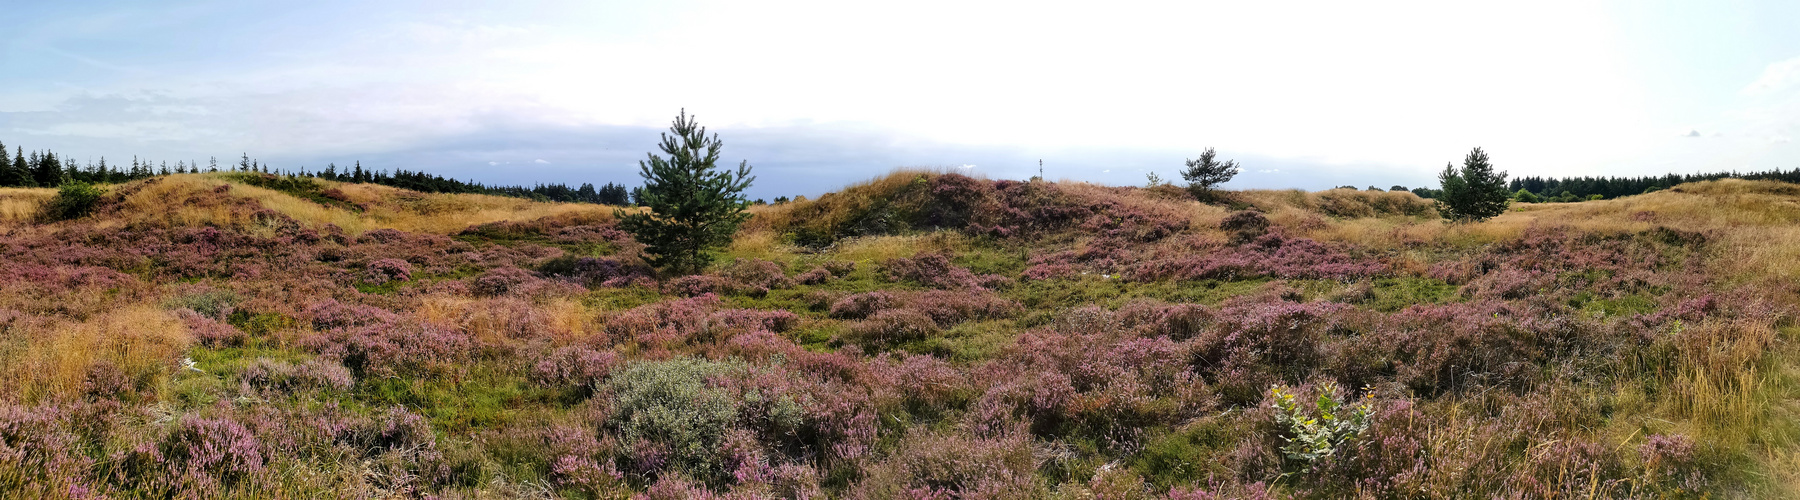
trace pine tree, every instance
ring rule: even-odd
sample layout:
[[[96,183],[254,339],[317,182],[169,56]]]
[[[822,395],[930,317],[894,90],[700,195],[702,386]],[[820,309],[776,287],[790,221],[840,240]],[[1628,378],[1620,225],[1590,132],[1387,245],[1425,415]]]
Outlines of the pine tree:
[[[11,158],[5,154],[4,142],[0,142],[0,187],[17,187],[23,185],[23,176],[14,170]]]
[[[598,193],[594,186],[590,183],[583,183],[577,191],[576,197],[578,201],[588,203],[595,203],[598,199]]]
[[[251,170],[251,164],[249,159],[246,153],[243,153],[237,170],[241,172],[247,172]]]
[[[62,172],[60,162],[56,160],[54,153],[47,151],[40,155],[34,153],[35,159],[34,178],[39,186],[46,187],[55,187],[61,184]]]
[[[1481,221],[1504,213],[1510,203],[1512,193],[1508,192],[1505,172],[1495,172],[1486,154],[1478,146],[1468,154],[1460,171],[1448,163],[1439,176],[1443,193],[1437,199],[1438,211],[1447,218],[1459,221]]]
[[[25,163],[25,146],[12,146],[17,148],[13,150],[18,152],[18,156],[13,156],[13,169],[18,169],[18,174],[25,177],[25,187],[38,187],[38,174],[31,170],[31,164]],[[31,154],[36,157],[36,152]]]
[[[1181,172],[1182,177],[1189,182],[1188,189],[1198,198],[1204,200],[1211,198],[1213,186],[1227,182],[1239,172],[1238,164],[1233,160],[1220,162],[1216,160],[1216,153],[1214,149],[1209,147],[1196,159],[1186,161],[1186,169]]]
[[[683,111],[674,121],[668,133],[663,134],[660,148],[668,157],[660,157],[653,153],[640,163],[640,174],[645,181],[641,203],[650,210],[627,214],[621,209],[615,211],[621,227],[646,245],[646,261],[655,266],[680,272],[700,270],[712,260],[709,249],[727,244],[739,225],[751,216],[745,212],[749,204],[742,193],[754,181],[748,161],[741,162],[736,171],[716,168],[722,145],[716,134],[709,138],[701,127]]]

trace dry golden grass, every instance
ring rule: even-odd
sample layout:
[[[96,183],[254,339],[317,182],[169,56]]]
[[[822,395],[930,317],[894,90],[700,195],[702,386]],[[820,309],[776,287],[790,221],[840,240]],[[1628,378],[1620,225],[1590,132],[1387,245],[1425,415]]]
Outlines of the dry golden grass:
[[[897,169],[887,175],[847,186],[837,191],[825,194],[814,200],[800,201],[768,207],[756,216],[746,228],[750,230],[788,227],[796,224],[796,219],[803,220],[808,224],[823,227],[835,227],[843,223],[853,214],[862,213],[875,204],[894,200],[897,194],[926,176],[945,173],[941,171],[914,168],[910,169]]]
[[[1384,217],[1390,216],[1433,217],[1436,213],[1431,201],[1420,198],[1411,192],[1391,191],[1378,192],[1349,189],[1336,189],[1313,192],[1291,189],[1287,190],[1249,190],[1233,192],[1232,197],[1240,198],[1262,208],[1283,207],[1339,218]]]
[[[0,188],[0,225],[10,225],[28,223],[39,213],[41,204],[55,195],[56,190],[48,188]]]
[[[89,368],[101,362],[109,363],[134,379],[151,382],[151,387],[178,367],[178,360],[192,342],[190,331],[171,312],[147,305],[138,305],[110,312],[83,322],[53,323],[43,330],[23,332],[22,337],[32,341],[17,347],[18,351],[0,357],[0,374],[9,382],[0,385],[0,398],[15,398],[26,401],[65,400],[80,396]]]
[[[1486,223],[1472,225],[1467,231],[1481,231],[1505,239],[1533,224],[1568,226],[1581,231],[1608,234],[1644,231],[1660,226],[1708,234],[1713,250],[1730,258],[1714,259],[1719,266],[1715,274],[1749,282],[1789,282],[1800,277],[1800,192],[1800,186],[1772,181],[1754,181],[1727,179],[1681,185],[1673,189],[1610,200],[1555,204],[1529,204]]]
[[[102,226],[146,222],[180,225],[240,225],[248,222],[250,215],[228,205],[199,206],[184,202],[195,197],[207,195],[220,186],[229,185],[227,195],[250,199],[260,206],[283,214],[311,227],[333,224],[352,234],[382,228],[437,234],[452,234],[473,225],[502,221],[528,221],[551,216],[578,215],[591,219],[610,220],[613,208],[590,204],[548,203],[508,197],[470,194],[431,194],[369,184],[350,184],[321,181],[328,188],[337,189],[353,202],[368,207],[361,212],[321,204],[274,190],[230,182],[223,174],[185,174],[159,177],[156,182],[143,184],[123,200],[121,218]]]
[[[504,344],[507,339],[526,331],[541,331],[562,344],[576,343],[597,333],[596,316],[580,304],[568,299],[559,299],[530,308],[507,307],[503,302],[515,299],[472,298],[442,295],[430,295],[423,299],[415,315],[425,322],[460,329],[482,343],[497,345]]]
[[[472,194],[437,194],[421,193],[380,185],[327,183],[343,192],[352,200],[364,200],[372,208],[361,215],[365,229],[388,228],[406,231],[445,234],[457,232],[469,226],[501,221],[526,221],[553,216],[576,215],[604,220],[612,219],[613,207],[588,204],[538,202],[519,198]]]
[[[776,260],[785,255],[790,255],[794,252],[786,245],[781,243],[778,234],[770,230],[761,230],[750,232],[741,231],[735,235],[727,250],[730,255],[735,257],[754,258],[769,260]]]

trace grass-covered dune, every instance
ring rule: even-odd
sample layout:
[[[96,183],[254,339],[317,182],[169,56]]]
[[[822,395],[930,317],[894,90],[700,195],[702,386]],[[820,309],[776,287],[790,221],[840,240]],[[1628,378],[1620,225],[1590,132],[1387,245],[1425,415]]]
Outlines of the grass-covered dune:
[[[53,190],[0,189],[0,498],[236,497],[643,498],[1774,498],[1800,496],[1800,354],[1793,345],[1800,284],[1800,185],[1721,180],[1613,200],[1524,206],[1482,224],[1449,224],[1411,193],[1240,191],[1203,205],[1177,189],[990,180],[905,170],[808,201],[759,207],[714,268],[699,276],[658,276],[636,256],[641,247],[613,225],[613,209],[237,174],[172,175],[108,187],[87,217],[46,223],[37,214]]]

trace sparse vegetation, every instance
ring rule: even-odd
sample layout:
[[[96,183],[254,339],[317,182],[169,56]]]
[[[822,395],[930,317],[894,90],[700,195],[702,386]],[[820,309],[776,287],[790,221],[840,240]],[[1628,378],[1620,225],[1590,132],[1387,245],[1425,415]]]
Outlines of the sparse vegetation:
[[[0,497],[224,497],[901,498],[1466,498],[1470,497],[1779,498],[1800,494],[1800,369],[1795,307],[1800,305],[1800,186],[1771,181],[1711,180],[1608,201],[1521,204],[1480,224],[1446,224],[1429,202],[1403,190],[1235,191],[1219,206],[1149,188],[993,180],[909,170],[817,198],[756,207],[716,262],[687,277],[656,276],[610,209],[464,194],[429,194],[324,180],[292,190],[239,174],[177,174],[113,185],[86,216],[45,224],[35,210],[55,189],[0,188],[0,378]]]

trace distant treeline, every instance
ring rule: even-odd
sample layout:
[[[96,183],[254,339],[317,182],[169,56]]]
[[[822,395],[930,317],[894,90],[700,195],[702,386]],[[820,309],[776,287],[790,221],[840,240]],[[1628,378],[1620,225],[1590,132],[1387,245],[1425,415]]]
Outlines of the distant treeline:
[[[1533,176],[1516,178],[1509,181],[1508,190],[1515,193],[1514,198],[1524,201],[1563,202],[1614,198],[1651,192],[1672,187],[1678,184],[1731,178],[1754,180],[1775,180],[1800,184],[1800,168],[1787,171],[1778,169],[1751,173],[1726,172],[1687,174],[1669,174],[1661,176],[1626,177],[1580,177],[1546,178]],[[1410,190],[1423,198],[1435,198],[1440,190],[1420,187]]]
[[[1510,180],[1509,190],[1514,191],[1524,190],[1543,198],[1557,198],[1567,193],[1573,197],[1584,199],[1597,195],[1604,199],[1645,193],[1668,188],[1684,183],[1732,178],[1754,180],[1775,180],[1800,184],[1800,168],[1787,171],[1778,169],[1752,173],[1725,172],[1698,174],[1669,174],[1662,176],[1628,177],[1571,177],[1559,178],[1523,177]]]
[[[334,163],[319,171],[277,169],[243,155],[239,163],[221,169],[215,156],[204,167],[198,162],[179,161],[172,166],[165,161],[157,162],[134,157],[130,165],[110,164],[104,158],[84,165],[71,158],[62,158],[52,151],[33,151],[28,154],[20,147],[15,147],[13,155],[5,155],[5,144],[0,142],[0,187],[57,187],[65,182],[118,183],[162,175],[227,171],[255,172],[347,182],[372,183],[431,193],[474,193],[526,198],[543,201],[628,205],[634,203],[641,189],[610,183],[597,187],[588,182],[574,189],[565,184],[538,184],[528,188],[523,186],[491,186],[448,178],[423,172],[397,169],[393,171],[365,169],[357,162],[349,168],[339,169]]]
[[[286,174],[344,182],[372,183],[431,193],[474,193],[527,198],[543,201],[589,203],[613,205],[629,205],[635,201],[637,189],[629,189],[622,185],[608,183],[598,188],[587,182],[575,189],[563,184],[538,184],[529,188],[521,186],[488,186],[478,183],[467,182],[418,171],[396,170],[391,174],[384,171],[364,170],[358,162],[350,168],[339,171],[335,164],[329,164],[323,171],[309,172],[304,169],[297,173]],[[248,170],[269,173],[284,173],[257,169],[252,161]]]

